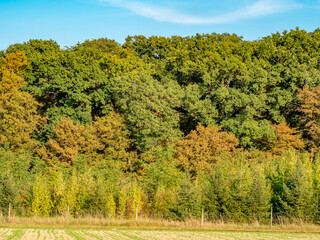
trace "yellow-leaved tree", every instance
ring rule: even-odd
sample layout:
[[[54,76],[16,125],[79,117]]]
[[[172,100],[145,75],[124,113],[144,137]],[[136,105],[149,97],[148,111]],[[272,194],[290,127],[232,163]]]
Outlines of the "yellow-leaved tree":
[[[100,142],[103,146],[104,157],[111,159],[117,160],[121,162],[124,168],[127,163],[129,157],[129,153],[126,151],[129,147],[130,142],[129,141],[129,132],[126,127],[124,118],[119,114],[112,111],[110,113],[102,117],[96,119],[96,120],[93,124]]]
[[[21,91],[21,87],[25,84],[24,80],[20,77],[20,73],[27,65],[27,58],[23,52],[18,52],[14,53],[5,54],[4,64],[0,67],[0,145],[9,144],[11,150],[20,149],[34,149],[38,142],[31,137],[31,134],[37,130],[44,122],[44,118],[41,117],[38,112],[40,105],[32,95],[26,92]]]
[[[41,176],[36,176],[35,181],[33,184],[31,190],[30,188],[29,199],[30,209],[32,213],[36,216],[49,216],[50,213],[52,208],[52,202],[50,196],[50,192],[48,184],[46,180]]]

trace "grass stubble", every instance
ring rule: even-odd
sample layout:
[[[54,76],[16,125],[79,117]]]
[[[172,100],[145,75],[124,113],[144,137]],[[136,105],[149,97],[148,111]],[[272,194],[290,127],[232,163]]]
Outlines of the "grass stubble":
[[[150,230],[77,230],[73,229],[59,230],[60,234],[56,234],[53,229],[37,229],[35,232],[34,229],[21,229],[13,234],[8,236],[0,235],[0,239],[10,239],[15,240],[28,239],[51,240],[63,240],[67,239],[82,240],[112,240],[116,239],[131,240],[168,240],[172,239],[177,240],[185,240],[189,239],[202,240],[261,240],[316,240],[320,239],[320,234],[304,233],[280,233],[270,232],[266,233],[260,232],[212,232],[190,231]]]
[[[177,240],[185,240],[189,239],[202,240],[246,240],[244,239],[253,240],[285,240],[283,239],[292,240],[320,240],[320,234],[310,233],[288,233],[284,232],[280,233],[274,232],[226,232],[204,231],[160,230],[136,230],[130,229],[124,230],[114,229],[98,230],[88,229],[84,230],[78,229],[25,229],[16,229],[2,228],[0,231],[0,239],[7,240],[9,239],[14,240],[31,240],[35,239],[40,240],[107,240],[115,240],[119,239],[124,240],[168,240],[172,239]]]
[[[315,224],[308,224],[301,221],[290,222],[283,222],[280,224],[274,224],[271,230],[270,225],[262,224],[256,222],[249,224],[228,223],[221,221],[207,221],[202,228],[199,220],[173,221],[160,219],[140,218],[137,222],[129,219],[110,219],[99,217],[88,216],[79,218],[69,218],[68,223],[65,217],[50,217],[46,218],[32,217],[27,218],[21,217],[12,217],[9,222],[6,218],[0,218],[0,240],[30,240],[28,239],[54,240],[58,239],[65,240],[69,240],[73,239],[80,240],[84,239],[93,240],[125,239],[150,240],[159,240],[174,239],[179,240],[192,239],[205,240],[203,239],[224,240],[242,240],[246,239],[255,240],[276,240],[280,239],[297,240],[307,239],[316,240],[320,240],[320,226]]]

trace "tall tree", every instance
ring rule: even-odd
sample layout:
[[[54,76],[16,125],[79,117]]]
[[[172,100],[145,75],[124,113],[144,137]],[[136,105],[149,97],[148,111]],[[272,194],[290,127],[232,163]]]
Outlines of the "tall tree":
[[[182,135],[179,129],[179,115],[176,109],[181,103],[182,93],[179,87],[174,81],[168,80],[164,82],[160,82],[155,79],[148,73],[140,73],[136,75],[128,74],[113,80],[110,85],[110,89],[115,106],[125,118],[129,130],[132,136],[132,145],[139,150],[144,150],[160,144],[176,140]]]
[[[25,84],[24,80],[19,75],[23,69],[27,66],[27,58],[23,52],[19,52],[15,53],[10,53],[5,56],[4,63],[0,69],[0,145],[8,143],[12,149],[23,149],[23,148],[31,150],[37,145],[37,141],[32,138],[32,133],[38,130],[44,119],[39,114],[38,110],[40,105],[29,93],[21,91],[21,87]]]
[[[300,110],[302,114],[302,118],[305,124],[305,129],[306,133],[310,136],[310,140],[308,144],[312,146],[309,147],[313,148],[318,149],[320,145],[320,100],[319,102],[320,96],[320,86],[316,87],[315,87],[310,90],[309,89],[308,85],[307,85],[299,92],[298,97],[302,104]]]

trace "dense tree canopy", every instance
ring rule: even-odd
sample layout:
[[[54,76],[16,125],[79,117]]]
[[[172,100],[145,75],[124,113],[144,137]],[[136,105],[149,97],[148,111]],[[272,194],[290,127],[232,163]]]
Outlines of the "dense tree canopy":
[[[88,40],[73,47],[61,48],[54,40],[34,40],[10,46],[0,53],[0,167],[9,171],[0,171],[0,210],[5,213],[4,205],[12,201],[21,215],[42,215],[65,214],[68,205],[72,215],[77,216],[92,211],[111,217],[133,217],[137,208],[139,214],[180,220],[199,216],[202,208],[210,219],[223,218],[234,221],[268,221],[270,206],[281,217],[290,219],[295,218],[316,222],[320,219],[319,185],[320,107],[320,29],[310,32],[297,29],[273,34],[256,41],[246,41],[234,34],[199,34],[187,37],[129,36],[123,45],[106,38]]]

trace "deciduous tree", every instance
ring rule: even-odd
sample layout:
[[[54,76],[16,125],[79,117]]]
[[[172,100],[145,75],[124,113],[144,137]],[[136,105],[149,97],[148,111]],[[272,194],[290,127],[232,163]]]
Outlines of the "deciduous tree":
[[[27,59],[23,52],[6,54],[4,62],[0,69],[0,146],[8,142],[11,148],[16,150],[19,149],[34,149],[38,142],[32,138],[32,133],[39,129],[40,125],[44,122],[44,118],[40,116],[38,110],[40,105],[29,93],[21,91],[21,87],[26,83],[19,75],[23,69],[27,66]]]
[[[175,147],[175,151],[176,157],[180,164],[182,168],[195,174],[200,171],[208,172],[211,168],[213,163],[214,163],[218,160],[221,153],[227,153],[235,151],[238,144],[237,138],[233,135],[227,132],[221,130],[221,128],[216,126],[212,127],[206,127],[199,124],[196,130],[191,131],[186,137],[185,139],[177,142]]]

